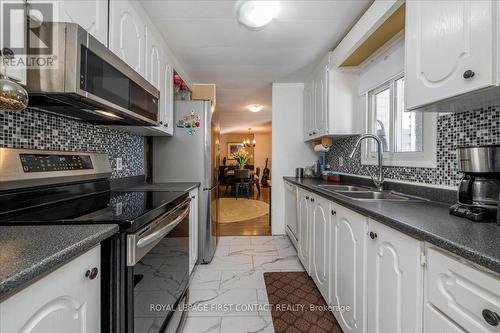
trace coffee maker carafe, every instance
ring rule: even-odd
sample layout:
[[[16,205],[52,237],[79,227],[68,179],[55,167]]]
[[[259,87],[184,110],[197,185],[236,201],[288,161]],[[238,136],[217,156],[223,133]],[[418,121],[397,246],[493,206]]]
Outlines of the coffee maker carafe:
[[[450,214],[467,218],[474,221],[481,222],[492,222],[496,220],[497,208],[499,202],[500,188],[500,145],[490,145],[486,146],[462,147],[458,149],[457,155],[459,172],[465,173],[459,185],[458,194],[458,203],[450,207]]]

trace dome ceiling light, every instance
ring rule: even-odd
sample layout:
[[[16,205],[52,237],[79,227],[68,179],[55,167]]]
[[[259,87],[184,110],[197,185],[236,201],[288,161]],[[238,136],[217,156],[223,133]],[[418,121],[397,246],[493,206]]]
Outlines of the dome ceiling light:
[[[239,22],[248,28],[253,30],[257,30],[264,27],[268,24],[278,15],[279,11],[279,6],[278,1],[249,0],[248,0],[243,0],[238,2],[237,7],[237,18]]]
[[[252,112],[256,113],[261,111],[263,107],[261,105],[255,104],[256,105],[252,105],[247,108]]]

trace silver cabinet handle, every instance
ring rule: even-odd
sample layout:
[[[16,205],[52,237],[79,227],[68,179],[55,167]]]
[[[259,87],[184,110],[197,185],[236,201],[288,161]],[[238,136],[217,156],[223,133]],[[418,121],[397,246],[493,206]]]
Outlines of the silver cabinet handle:
[[[145,247],[154,242],[158,239],[163,237],[183,220],[189,213],[189,208],[187,208],[184,212],[173,221],[164,227],[145,237],[140,239],[137,243],[136,245],[140,248]]]

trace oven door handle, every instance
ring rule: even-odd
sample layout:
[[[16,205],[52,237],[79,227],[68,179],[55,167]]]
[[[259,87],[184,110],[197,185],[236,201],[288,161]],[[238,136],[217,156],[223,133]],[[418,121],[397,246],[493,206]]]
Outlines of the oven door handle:
[[[186,208],[176,219],[167,225],[147,236],[138,240],[136,246],[140,248],[141,248],[145,247],[158,240],[162,238],[178,225],[182,220],[188,216],[189,212],[189,208]]]

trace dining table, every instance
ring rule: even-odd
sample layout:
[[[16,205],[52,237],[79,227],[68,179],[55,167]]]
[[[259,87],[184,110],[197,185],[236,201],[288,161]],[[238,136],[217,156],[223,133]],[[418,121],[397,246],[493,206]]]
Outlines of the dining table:
[[[233,171],[235,170],[227,170],[225,173],[226,177],[234,177],[235,172]],[[250,176],[253,176],[257,173],[253,170],[250,171]]]

